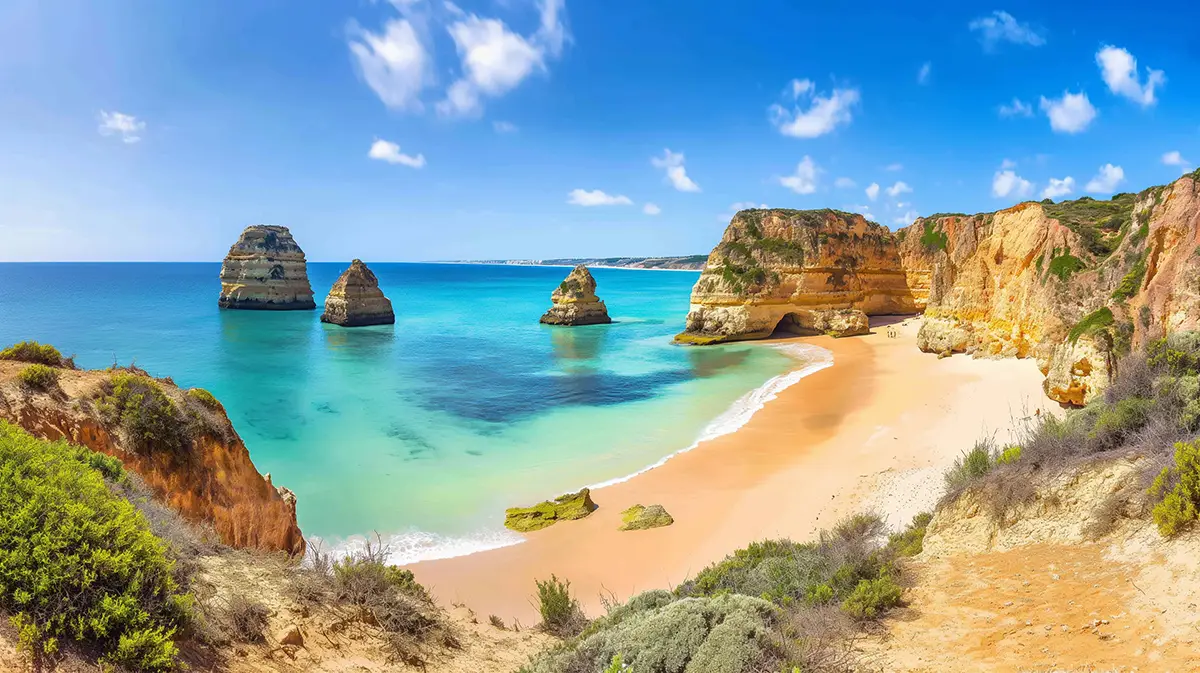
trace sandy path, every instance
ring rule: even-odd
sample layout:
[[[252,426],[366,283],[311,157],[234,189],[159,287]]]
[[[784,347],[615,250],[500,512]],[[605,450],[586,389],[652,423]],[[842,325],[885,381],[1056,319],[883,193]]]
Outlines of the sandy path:
[[[717,438],[633,480],[594,491],[599,510],[584,520],[562,523],[531,535],[524,544],[453,559],[425,562],[411,566],[418,578],[445,603],[465,603],[482,615],[494,614],[530,625],[537,620],[531,601],[535,578],[568,578],[590,616],[600,614],[602,594],[622,600],[647,589],[673,586],[736,548],[765,537],[806,538],[846,513],[873,506],[899,525],[933,504],[941,490],[940,471],[980,435],[1010,426],[1013,417],[1044,403],[1040,388],[1041,377],[1032,361],[955,358],[940,360],[915,348],[916,320],[899,326],[900,338],[889,338],[883,328],[868,336],[836,340],[824,336],[802,339],[833,351],[835,366],[815,373],[780,394],[736,433]],[[636,503],[664,505],[677,521],[671,527],[647,531],[618,532],[620,511]]]

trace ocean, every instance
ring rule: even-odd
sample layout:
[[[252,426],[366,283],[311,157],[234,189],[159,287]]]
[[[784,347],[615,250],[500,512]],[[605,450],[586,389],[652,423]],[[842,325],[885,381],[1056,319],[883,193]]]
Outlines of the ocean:
[[[555,267],[388,263],[369,264],[396,310],[396,325],[348,329],[319,323],[320,303],[346,263],[309,263],[308,268],[319,310],[282,312],[218,310],[218,263],[0,263],[0,344],[30,339],[53,344],[89,369],[132,363],[156,376],[170,376],[179,386],[207,388],[221,400],[259,470],[297,493],[299,524],[306,535],[335,550],[376,534],[390,544],[394,563],[460,555],[522,541],[502,526],[505,507],[530,504],[570,490],[623,480],[709,438],[735,430],[780,389],[831,362],[828,352],[811,346],[743,344],[688,349],[671,344],[672,336],[682,329],[696,272],[593,269],[614,324],[568,328],[539,325],[551,293],[570,269]]]

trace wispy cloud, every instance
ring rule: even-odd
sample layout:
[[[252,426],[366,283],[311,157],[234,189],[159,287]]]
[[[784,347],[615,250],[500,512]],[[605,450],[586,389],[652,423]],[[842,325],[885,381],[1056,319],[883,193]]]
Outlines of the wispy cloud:
[[[632,200],[623,195],[610,195],[600,190],[592,190],[574,189],[568,195],[568,204],[589,207],[599,206],[632,205]]]
[[[986,51],[993,51],[999,43],[1004,42],[1029,46],[1042,46],[1047,42],[1042,34],[1027,23],[1021,23],[1017,19],[1007,12],[998,10],[989,15],[974,19],[968,25],[969,30],[975,32]]]
[[[1082,92],[1075,94],[1066,91],[1060,99],[1048,99],[1043,96],[1040,100],[1040,106],[1049,119],[1052,130],[1061,133],[1073,134],[1083,132],[1097,116],[1097,112],[1090,102],[1086,94]]]
[[[493,121],[493,128],[496,133],[507,134],[515,133],[519,130],[517,126],[507,121]]]
[[[998,109],[1000,116],[1008,118],[1015,117],[1033,117],[1033,108],[1031,104],[1026,103],[1015,97],[1010,104],[1002,104]]]
[[[646,203],[642,210],[644,214],[651,215],[657,215],[661,213],[661,208],[653,203]]]
[[[415,156],[402,153],[398,144],[381,139],[376,139],[371,146],[368,153],[369,158],[392,164],[402,165],[418,169],[426,166],[426,160],[422,153]]]
[[[146,126],[145,122],[138,119],[134,116],[116,112],[100,111],[98,131],[101,135],[108,136],[118,135],[124,143],[129,144],[138,143],[141,139],[141,134]]]
[[[421,92],[433,82],[432,60],[418,36],[416,29],[408,19],[396,18],[385,23],[382,33],[377,34],[355,26],[352,31],[349,47],[356,60],[361,77],[387,107],[396,110],[420,111],[423,107],[420,98]]]
[[[852,119],[851,110],[860,103],[861,97],[859,90],[854,88],[835,88],[830,94],[819,94],[811,80],[792,80],[787,91],[791,99],[790,108],[776,103],[768,108],[772,122],[783,135],[801,138],[815,138],[831,132],[839,125],[849,124]]]
[[[1073,177],[1069,176],[1062,179],[1051,178],[1046,188],[1042,191],[1041,196],[1044,200],[1045,198],[1054,199],[1071,194],[1074,190],[1075,186],[1075,181]]]
[[[876,183],[872,183],[864,190],[866,194],[871,201],[875,201],[877,198],[880,190],[880,186]]]
[[[1190,162],[1182,157],[1181,153],[1178,151],[1170,151],[1163,154],[1161,160],[1164,165],[1180,167],[1181,172],[1188,172],[1190,166]]]
[[[1091,179],[1085,186],[1086,192],[1108,194],[1115,192],[1117,186],[1124,181],[1124,172],[1122,168],[1109,163],[1100,167],[1098,174]]]
[[[1107,44],[1096,53],[1096,60],[1101,70],[1102,77],[1111,92],[1124,97],[1146,108],[1156,103],[1155,90],[1166,82],[1164,71],[1146,68],[1146,80],[1143,85],[1139,74],[1136,60],[1130,52]]]
[[[848,177],[838,177],[834,183],[835,187],[840,188],[852,188],[856,187],[856,182],[852,179]]]
[[[652,166],[665,170],[666,180],[676,189],[685,192],[698,192],[702,190],[687,174],[684,164],[685,158],[683,153],[676,153],[666,148],[661,157],[651,157]]]
[[[886,190],[887,195],[893,198],[904,193],[911,193],[913,190],[908,184],[902,181],[898,181]]]
[[[918,72],[917,80],[919,84],[924,85],[928,83],[931,75],[931,62],[926,61],[920,68]]]
[[[993,177],[992,188],[992,195],[997,198],[1006,198],[1010,197],[1025,198],[1033,191],[1033,184],[1020,176],[1012,169],[1005,169],[996,172]]]
[[[810,157],[806,155],[798,164],[796,170],[792,175],[779,177],[780,184],[798,194],[810,194],[816,191],[816,182],[819,169]]]

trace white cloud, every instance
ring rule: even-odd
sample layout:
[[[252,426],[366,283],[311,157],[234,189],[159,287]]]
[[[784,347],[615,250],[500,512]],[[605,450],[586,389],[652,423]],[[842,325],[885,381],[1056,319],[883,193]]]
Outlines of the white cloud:
[[[145,122],[138,119],[134,116],[116,112],[100,111],[98,131],[103,136],[119,135],[124,143],[131,144],[139,142],[141,138],[141,133],[145,128]]]
[[[383,33],[377,34],[358,28],[356,38],[351,40],[349,47],[355,57],[362,77],[389,109],[419,111],[423,107],[419,99],[420,92],[432,82],[432,61],[420,40],[412,24],[406,19],[394,19],[385,23]]]
[[[1187,172],[1190,167],[1190,162],[1183,158],[1179,151],[1170,151],[1162,155],[1162,164],[1170,166],[1176,166],[1180,168],[1182,172]]]
[[[852,188],[856,187],[856,183],[853,179],[846,177],[838,177],[835,181],[835,187],[840,188]]]
[[[1048,186],[1042,191],[1041,196],[1044,199],[1055,199],[1073,193],[1075,186],[1075,181],[1073,177],[1068,176],[1062,179],[1050,178]]]
[[[1026,103],[1015,97],[1010,104],[1004,104],[999,107],[999,113],[1001,117],[1015,117],[1019,116],[1026,117],[1031,117],[1033,113],[1032,105]]]
[[[931,73],[931,62],[926,61],[919,70],[917,80],[918,78],[918,83],[923,85],[928,83]]]
[[[451,15],[460,17],[465,15],[465,12],[456,4],[447,0],[443,4],[446,11]],[[400,0],[406,4],[413,4],[415,0]]]
[[[501,134],[505,134],[516,133],[518,130],[517,126],[507,121],[493,121],[493,127],[494,131]]]
[[[1048,116],[1052,129],[1056,132],[1072,134],[1081,132],[1086,129],[1097,115],[1096,110],[1083,92],[1076,94],[1065,91],[1063,97],[1054,101],[1043,96],[1040,100],[1040,107]]]
[[[384,161],[390,164],[397,164],[419,169],[426,165],[426,161],[422,153],[414,156],[401,153],[399,145],[382,139],[376,139],[371,146],[368,153],[369,158]]]
[[[919,216],[918,212],[910,210],[898,216],[893,219],[893,224],[900,225],[908,225],[913,223]]]
[[[589,191],[581,189],[574,189],[569,193],[568,204],[577,205],[586,207],[601,206],[624,205],[632,205],[632,201],[627,197],[623,195],[610,195],[600,190],[593,190]]]
[[[880,186],[876,183],[873,183],[865,189],[865,193],[872,202],[876,200],[880,190]]]
[[[1124,181],[1124,172],[1122,168],[1109,163],[1100,167],[1099,173],[1088,182],[1085,187],[1086,191],[1094,193],[1111,193],[1115,192],[1117,186]]]
[[[1164,71],[1146,68],[1147,75],[1145,85],[1142,84],[1138,71],[1136,58],[1127,50],[1109,45],[1106,45],[1097,52],[1096,61],[1100,68],[1104,80],[1111,92],[1129,99],[1145,107],[1155,104],[1155,88],[1164,84],[1166,80]]]
[[[481,18],[474,14],[462,16],[446,28],[454,42],[461,62],[462,76],[447,89],[446,98],[437,104],[438,113],[448,116],[474,116],[481,113],[483,96],[498,97],[515,88],[533,72],[546,70],[546,57],[559,55],[566,39],[566,29],[562,20],[563,0],[541,0],[540,5],[540,26],[533,35],[523,36],[513,31],[501,20],[492,18]]]
[[[738,211],[750,209],[767,209],[768,205],[764,203],[758,204],[754,202],[736,202],[730,205],[728,212],[717,216],[718,221],[724,222],[728,223]]]
[[[897,181],[894,185],[886,189],[887,196],[894,197],[904,193],[910,193],[914,190],[903,181]]]
[[[971,21],[968,25],[969,30],[977,32],[980,40],[986,51],[992,51],[998,43],[1003,42],[1032,46],[1040,46],[1045,44],[1045,38],[1028,24],[1018,22],[1012,15],[1002,11],[994,11],[991,15],[977,18]]]
[[[642,213],[649,215],[657,215],[661,213],[661,208],[655,204],[651,203],[647,203],[643,206]]]
[[[1018,198],[1025,198],[1033,191],[1032,183],[1018,175],[1011,169],[998,171],[994,174],[992,186],[992,193],[994,197],[1001,198],[1012,196]]]
[[[773,105],[768,109],[773,123],[783,135],[801,138],[815,138],[833,131],[838,125],[849,124],[852,120],[851,109],[861,101],[859,89],[843,89],[835,88],[830,95],[818,95],[814,84],[809,80],[793,80],[790,85],[791,96],[796,105],[790,110],[778,104]]]
[[[903,165],[899,163],[893,163],[888,165],[883,169],[886,171],[893,172],[897,172],[903,170]]]
[[[666,148],[662,157],[651,157],[651,165],[665,170],[666,178],[677,190],[685,192],[698,192],[702,190],[687,174],[684,165],[685,159],[683,153],[675,153]]]
[[[874,219],[874,217],[870,211],[871,205],[856,205],[848,205],[843,208],[849,212],[857,213],[868,219]]]
[[[779,177],[780,184],[790,189],[797,194],[810,194],[816,192],[816,180],[819,169],[807,154],[798,164],[794,175]]]
[[[1017,165],[1015,161],[1006,158],[1002,160],[1001,169],[1011,169],[1016,168]]]

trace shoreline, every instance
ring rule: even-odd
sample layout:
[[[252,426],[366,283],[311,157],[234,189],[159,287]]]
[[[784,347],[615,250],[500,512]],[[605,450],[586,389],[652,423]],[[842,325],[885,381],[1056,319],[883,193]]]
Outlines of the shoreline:
[[[523,543],[452,558],[417,562],[406,566],[444,603],[465,603],[480,613],[534,624],[534,580],[556,575],[569,581],[588,615],[602,614],[602,597],[622,600],[647,589],[673,587],[710,563],[755,540],[774,537],[807,539],[842,516],[866,509],[881,510],[895,528],[940,497],[942,470],[984,433],[1009,427],[1018,410],[1051,406],[1041,393],[1040,373],[1030,360],[974,360],[960,356],[942,360],[915,348],[918,319],[896,324],[900,338],[887,338],[882,329],[865,336],[836,340],[825,336],[774,340],[765,345],[810,344],[832,351],[835,365],[805,375],[755,412],[737,431],[710,439],[624,481],[596,487],[592,495],[599,508],[586,519],[564,522],[526,536]],[[662,504],[675,518],[675,525],[646,531],[619,532],[620,511],[634,504]]]

